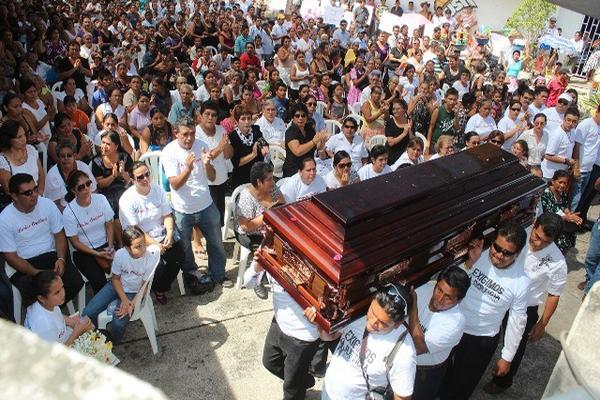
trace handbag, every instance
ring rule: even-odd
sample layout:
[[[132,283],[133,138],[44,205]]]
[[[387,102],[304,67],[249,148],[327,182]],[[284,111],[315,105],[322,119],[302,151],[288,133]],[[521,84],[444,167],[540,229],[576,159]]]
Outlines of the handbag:
[[[387,386],[381,386],[372,388],[369,383],[368,375],[364,364],[365,355],[366,351],[367,333],[365,328],[365,335],[363,335],[363,342],[361,343],[361,347],[359,355],[359,359],[362,373],[366,383],[367,388],[367,392],[365,396],[365,400],[394,400],[394,393],[389,381],[389,372],[393,364],[393,361],[408,332],[407,328],[399,337],[390,353],[385,358],[386,375],[388,382]]]
[[[96,262],[101,268],[105,273],[110,274],[112,261],[98,256],[94,256]],[[68,206],[76,220],[79,227],[88,241],[90,248],[97,250],[107,247],[106,245],[101,246],[97,248],[95,248],[77,217],[69,202],[68,202]]]

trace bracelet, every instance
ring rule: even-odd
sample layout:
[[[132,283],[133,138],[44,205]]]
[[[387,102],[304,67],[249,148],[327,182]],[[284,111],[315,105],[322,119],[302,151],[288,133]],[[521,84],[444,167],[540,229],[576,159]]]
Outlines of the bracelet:
[[[57,261],[61,260],[62,262],[66,264],[66,262],[64,258],[63,257],[59,257],[58,256]]]

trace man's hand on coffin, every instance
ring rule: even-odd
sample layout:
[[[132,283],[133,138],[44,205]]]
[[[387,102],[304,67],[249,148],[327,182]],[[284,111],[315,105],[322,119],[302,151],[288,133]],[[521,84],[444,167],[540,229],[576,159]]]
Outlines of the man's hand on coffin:
[[[254,252],[253,257],[252,267],[254,268],[254,271],[258,273],[263,271],[264,269],[260,264],[258,261],[259,260],[258,255],[261,250],[260,248]]]
[[[317,315],[317,311],[315,307],[313,306],[306,308],[303,313],[305,317],[310,323],[315,324],[316,317]]]
[[[471,268],[477,261],[480,257],[483,250],[483,239],[473,239],[469,244],[468,260],[464,262],[467,268]]]

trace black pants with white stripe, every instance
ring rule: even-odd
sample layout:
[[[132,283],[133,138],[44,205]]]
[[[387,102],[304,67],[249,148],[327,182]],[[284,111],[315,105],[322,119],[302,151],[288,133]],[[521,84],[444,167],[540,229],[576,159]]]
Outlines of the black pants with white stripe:
[[[464,333],[459,343],[453,350],[449,358],[447,369],[439,394],[441,400],[467,400],[471,395],[477,386],[494,354],[498,344],[500,335],[499,333],[492,337],[471,335]]]

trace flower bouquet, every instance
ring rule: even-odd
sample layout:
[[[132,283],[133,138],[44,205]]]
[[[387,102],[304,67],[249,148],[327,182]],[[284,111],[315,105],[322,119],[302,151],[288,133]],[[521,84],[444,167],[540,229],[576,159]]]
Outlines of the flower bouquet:
[[[73,344],[72,348],[77,351],[93,358],[103,363],[114,366],[118,364],[120,361],[112,352],[112,342],[108,341],[105,335],[96,330],[89,330],[78,337]]]

